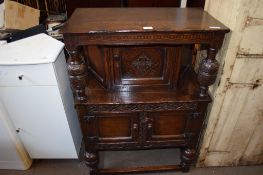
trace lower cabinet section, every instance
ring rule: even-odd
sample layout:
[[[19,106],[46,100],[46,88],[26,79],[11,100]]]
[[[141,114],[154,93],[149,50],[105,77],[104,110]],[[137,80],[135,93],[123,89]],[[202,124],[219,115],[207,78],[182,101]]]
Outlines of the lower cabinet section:
[[[166,170],[172,170],[176,169],[184,171],[188,171],[191,164],[195,161],[196,155],[196,151],[198,144],[198,138],[201,132],[201,128],[204,120],[204,112],[208,103],[184,102],[177,102],[175,103],[138,104],[125,104],[121,105],[117,104],[109,104],[83,105],[77,106],[77,109],[85,140],[85,157],[87,165],[92,168],[92,172],[96,172],[99,159],[98,152],[108,150],[130,150],[164,148],[178,148],[181,152],[181,164],[168,166]],[[146,168],[155,170],[158,166],[156,167],[148,167]],[[135,168],[133,171],[140,172],[140,170]],[[107,172],[107,169],[102,170],[102,172]]]
[[[81,118],[82,122],[82,127],[88,143],[93,143],[97,149],[109,149],[107,150],[116,149],[131,148],[135,149],[146,148],[173,147],[187,146],[189,140],[197,134],[190,130],[194,122],[195,124],[195,117],[196,113],[189,111],[166,111],[146,112],[140,111],[142,112],[118,113],[105,112],[100,113],[96,113],[93,115],[88,115]]]

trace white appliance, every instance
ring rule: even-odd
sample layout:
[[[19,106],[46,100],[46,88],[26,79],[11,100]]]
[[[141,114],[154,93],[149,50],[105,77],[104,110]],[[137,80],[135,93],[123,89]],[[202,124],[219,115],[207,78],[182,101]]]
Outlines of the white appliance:
[[[31,167],[32,161],[20,140],[17,136],[14,127],[12,123],[8,117],[8,113],[5,110],[5,108],[2,103],[0,98],[0,169],[10,169],[25,170]]]
[[[64,44],[45,34],[39,34],[34,36],[11,43],[5,45],[0,48],[0,97],[10,117],[23,144],[31,158],[46,158],[50,159],[71,158],[78,158],[78,154],[81,146],[82,136],[76,113],[73,104],[73,98],[67,74],[65,58],[63,50]]]

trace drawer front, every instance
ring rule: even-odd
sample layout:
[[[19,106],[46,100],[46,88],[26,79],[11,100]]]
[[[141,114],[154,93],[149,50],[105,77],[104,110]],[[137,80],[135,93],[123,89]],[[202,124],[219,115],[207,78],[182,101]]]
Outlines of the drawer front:
[[[171,112],[156,112],[148,113],[148,117],[146,121],[146,140],[149,141],[166,141],[181,140],[185,140],[189,138],[189,136],[193,136],[193,133],[191,133],[192,128],[195,121],[193,117],[193,114],[189,112],[177,112],[179,111],[174,112],[170,111]]]
[[[139,119],[137,113],[121,113],[116,114],[112,113],[106,113],[102,114],[97,114],[93,116],[85,116],[86,120],[84,128],[84,133],[87,137],[96,138],[98,144],[99,143],[111,143],[132,142],[137,142],[138,140],[139,126],[138,118]],[[91,120],[87,118],[92,118],[92,120]]]
[[[4,87],[7,86],[30,86],[45,85],[49,86],[50,85],[56,85],[57,83],[55,74],[54,69],[52,63],[48,64],[30,65],[1,66],[0,67],[0,86]]]

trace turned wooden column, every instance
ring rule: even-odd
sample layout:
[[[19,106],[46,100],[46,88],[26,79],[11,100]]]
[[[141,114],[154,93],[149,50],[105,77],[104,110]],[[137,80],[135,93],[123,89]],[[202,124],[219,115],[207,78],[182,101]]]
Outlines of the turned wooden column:
[[[87,70],[84,57],[83,57],[77,49],[73,50],[68,50],[69,57],[67,63],[67,67],[70,81],[72,90],[74,94],[75,99],[79,101],[83,102],[87,100],[87,95],[86,97],[85,91],[87,76]]]
[[[182,169],[182,172],[188,172],[190,170],[190,166],[194,163],[196,156],[196,151],[194,149],[186,148],[182,148],[181,151],[181,161],[180,165]]]
[[[88,115],[84,117],[85,124],[83,126],[86,130],[86,132],[84,133],[86,136],[84,139],[85,143],[89,143],[87,144],[85,144],[85,161],[86,165],[90,168],[90,175],[97,175],[98,173],[98,169],[99,159],[98,152],[95,147],[95,146],[98,141],[98,136],[96,124],[96,117],[92,115]]]
[[[216,48],[210,47],[207,50],[207,57],[201,61],[200,65],[199,66],[198,77],[198,81],[200,85],[200,97],[203,97],[208,95],[208,86],[212,85],[215,81],[217,76],[219,65],[218,61],[215,58],[218,50]]]
[[[86,165],[90,168],[90,175],[97,175],[98,173],[98,165],[99,159],[98,152],[94,151],[95,152],[91,152],[87,151],[85,154],[85,161]]]

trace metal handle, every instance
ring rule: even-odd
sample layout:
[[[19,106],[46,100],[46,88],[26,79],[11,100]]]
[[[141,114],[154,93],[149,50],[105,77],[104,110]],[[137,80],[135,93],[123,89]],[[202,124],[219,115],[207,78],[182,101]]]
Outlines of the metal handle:
[[[120,61],[120,55],[118,54],[114,54],[113,57],[114,61]]]
[[[153,127],[152,123],[148,123],[148,129],[152,129]]]
[[[138,129],[138,125],[139,124],[135,123],[133,125],[133,130],[137,130]]]
[[[17,131],[15,132],[19,133],[21,129],[22,128],[19,128],[15,130]]]
[[[22,80],[23,79],[24,75],[21,75],[17,77],[19,78],[17,79]]]

